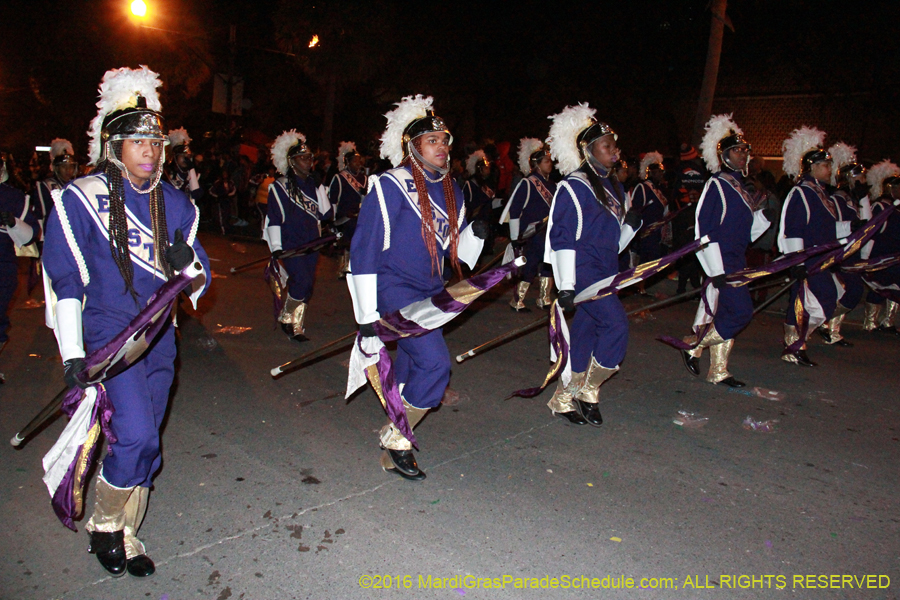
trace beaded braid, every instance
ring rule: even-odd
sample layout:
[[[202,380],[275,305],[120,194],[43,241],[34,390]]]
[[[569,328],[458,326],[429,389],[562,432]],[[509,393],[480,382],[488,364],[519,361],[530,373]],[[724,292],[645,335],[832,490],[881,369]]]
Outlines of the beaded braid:
[[[617,216],[621,217],[622,206],[616,207],[609,199],[603,186],[599,176],[591,165],[586,161],[584,165],[580,170],[586,175],[596,197],[599,202],[614,212]]]
[[[125,195],[123,171],[111,161],[107,160],[102,168],[107,177],[109,192],[109,238],[111,254],[125,283],[125,288],[137,303],[137,294],[133,284],[134,271],[128,244],[128,226],[125,208]],[[150,193],[150,202],[151,224],[154,238],[155,260],[162,268],[167,278],[173,276],[173,270],[165,257],[165,251],[169,245],[162,185],[158,184]],[[111,143],[112,151],[121,156],[123,141],[116,141]]]
[[[432,274],[436,268],[442,273],[442,266],[437,251],[432,208],[422,171],[412,164],[413,157],[409,156],[400,164],[410,167],[418,196],[419,207],[422,217],[422,237],[431,258],[432,266]],[[462,274],[458,257],[458,244],[459,240],[457,204],[452,180],[449,176],[445,176],[442,181],[446,207],[450,224],[449,230],[450,236],[450,254],[451,266],[455,274],[462,280]],[[421,154],[421,140],[417,137],[412,143]]]
[[[165,253],[170,244],[167,227],[164,196],[161,182],[150,192],[150,210],[154,242],[155,256],[156,264],[161,267],[167,279],[171,278],[174,274],[174,271],[166,258]]]
[[[128,245],[128,234],[127,217],[125,212],[123,174],[119,168],[111,161],[107,160],[103,169],[106,173],[109,191],[109,241],[111,254],[125,283],[125,288],[136,302],[137,294],[133,286],[133,279],[134,273]],[[111,144],[114,152],[121,155],[122,141],[116,141]]]

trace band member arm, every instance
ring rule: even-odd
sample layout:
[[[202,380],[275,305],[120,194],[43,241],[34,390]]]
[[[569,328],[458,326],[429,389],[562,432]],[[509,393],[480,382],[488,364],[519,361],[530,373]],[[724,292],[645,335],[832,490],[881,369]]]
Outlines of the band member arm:
[[[347,277],[349,289],[353,305],[355,318],[358,324],[365,324],[374,322],[380,319],[380,315],[377,308],[377,274],[363,274],[361,275],[351,275]]]
[[[704,270],[709,277],[713,277],[724,274],[724,267],[720,248],[718,242],[712,242],[696,252],[697,257]]]
[[[552,269],[560,291],[565,290],[574,290],[576,279],[576,254],[575,250],[567,249],[569,250],[560,250],[552,252],[550,256]]]
[[[82,301],[76,298],[66,298],[57,301],[55,309],[56,320],[54,330],[59,346],[62,362],[75,358],[83,358],[85,354],[83,342],[82,315]]]

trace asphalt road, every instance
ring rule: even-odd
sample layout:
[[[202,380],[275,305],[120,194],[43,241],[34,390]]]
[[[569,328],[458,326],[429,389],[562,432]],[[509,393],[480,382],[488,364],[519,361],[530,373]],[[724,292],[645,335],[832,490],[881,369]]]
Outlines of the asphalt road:
[[[229,268],[265,254],[263,245],[205,236],[216,277],[198,312],[186,311],[181,320],[179,371],[163,439],[164,458],[141,535],[159,570],[147,580],[109,578],[87,550],[87,534],[68,531],[55,519],[42,478],[41,459],[65,425],[60,418],[19,451],[6,446],[0,464],[0,599],[82,599],[501,598],[841,598],[890,599],[900,597],[900,547],[897,473],[900,436],[896,385],[900,339],[862,332],[860,309],[851,314],[844,332],[855,348],[829,348],[816,339],[808,352],[821,366],[809,370],[779,361],[781,320],[775,312],[760,314],[736,341],[731,372],[750,385],[739,394],[688,376],[676,351],[654,340],[659,334],[686,334],[697,303],[691,302],[632,318],[628,356],[619,373],[601,388],[603,428],[577,427],[551,417],[546,405],[552,389],[533,400],[503,400],[513,390],[540,384],[548,365],[547,333],[541,329],[455,367],[446,401],[417,428],[426,481],[409,483],[378,468],[377,432],[386,417],[368,388],[345,400],[347,350],[335,352],[303,370],[272,380],[269,369],[355,329],[346,286],[335,277],[336,260],[323,257],[308,322],[310,341],[300,347],[274,328],[269,293],[258,270],[226,277]],[[7,437],[28,421],[63,385],[53,336],[21,289],[13,307],[11,340],[0,359],[7,381],[0,388],[0,421]],[[506,306],[512,289],[503,283],[445,329],[452,356],[541,315],[516,314]],[[675,425],[679,409],[709,418],[700,429]],[[747,416],[760,421],[777,420],[771,433],[742,428]],[[662,281],[651,292],[673,294],[674,282]],[[629,295],[626,309],[649,300]],[[515,585],[552,585],[558,588],[522,589]],[[222,327],[249,327],[239,334]]]

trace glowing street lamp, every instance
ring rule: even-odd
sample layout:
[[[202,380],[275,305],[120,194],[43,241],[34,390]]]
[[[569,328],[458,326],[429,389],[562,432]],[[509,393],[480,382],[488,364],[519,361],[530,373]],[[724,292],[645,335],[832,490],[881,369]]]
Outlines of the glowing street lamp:
[[[132,14],[138,17],[142,18],[146,17],[147,8],[146,3],[142,0],[134,0],[130,6]]]

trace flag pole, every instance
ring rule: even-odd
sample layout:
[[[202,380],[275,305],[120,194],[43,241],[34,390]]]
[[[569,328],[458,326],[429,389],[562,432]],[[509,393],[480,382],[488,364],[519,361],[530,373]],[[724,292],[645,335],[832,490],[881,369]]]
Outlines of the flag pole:
[[[68,387],[64,387],[30,422],[17,433],[13,437],[10,441],[11,445],[16,448],[20,447],[28,436],[57,414],[62,404],[64,398],[69,389]]]

